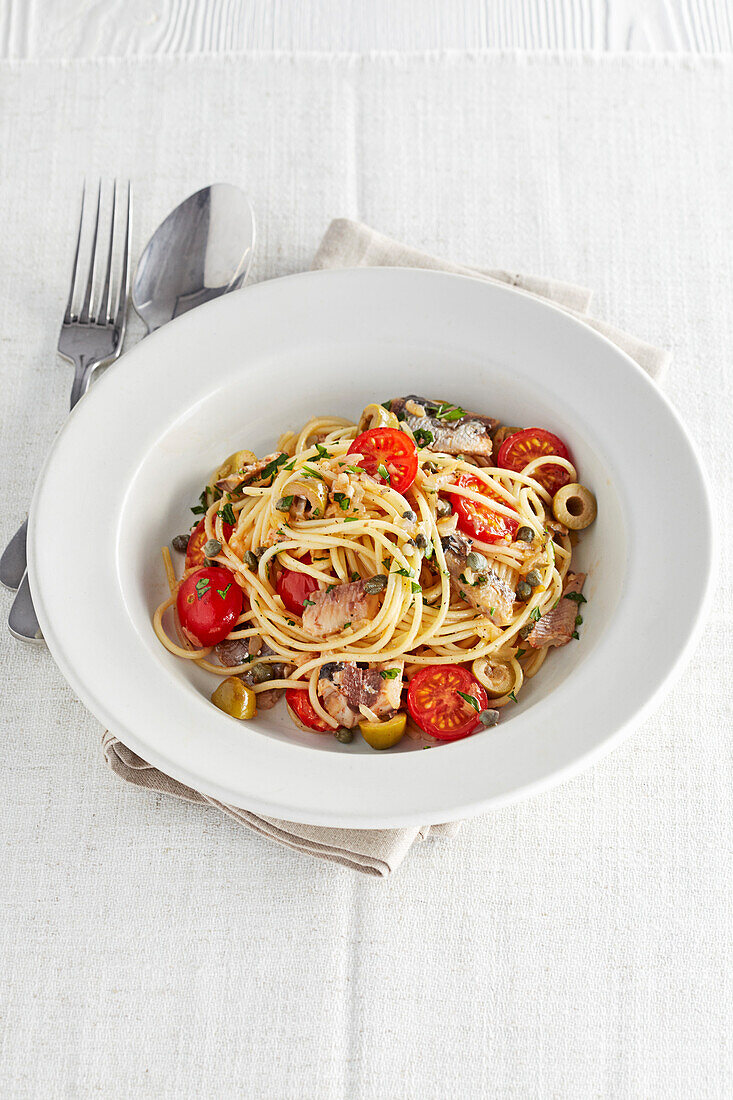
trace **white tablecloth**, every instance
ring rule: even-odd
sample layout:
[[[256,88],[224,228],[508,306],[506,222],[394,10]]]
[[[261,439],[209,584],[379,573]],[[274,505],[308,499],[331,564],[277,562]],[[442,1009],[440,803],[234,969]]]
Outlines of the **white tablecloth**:
[[[471,822],[454,841],[420,846],[393,880],[377,883],[270,845],[212,812],[122,786],[105,768],[99,754],[100,727],[72,695],[45,650],[21,648],[0,631],[3,688],[1,820],[5,859],[0,893],[0,1093],[16,1097],[354,1098],[539,1097],[724,1097],[733,1091],[731,1060],[731,588],[721,581],[703,643],[656,716],[596,768],[553,792]],[[0,309],[0,466],[3,471],[0,540],[14,529],[66,402],[70,372],[53,362],[82,173],[132,174],[137,192],[136,251],[173,203],[211,179],[239,181],[251,195],[260,226],[256,279],[306,268],[331,216],[352,216],[423,248],[474,264],[514,267],[597,287],[596,312],[674,353],[665,388],[697,439],[715,485],[730,577],[733,174],[730,153],[733,71],[730,62],[456,55],[350,58],[244,55],[212,60],[0,65],[0,223],[3,227]],[[669,600],[684,599],[686,562],[680,562],[680,584]],[[660,554],[675,554],[674,542],[660,538]]]

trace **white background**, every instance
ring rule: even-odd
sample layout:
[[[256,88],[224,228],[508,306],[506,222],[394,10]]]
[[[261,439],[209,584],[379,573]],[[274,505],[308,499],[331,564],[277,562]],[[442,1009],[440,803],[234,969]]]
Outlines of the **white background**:
[[[101,764],[99,726],[75,699],[45,652],[19,647],[2,633],[0,961],[0,1094],[14,1097],[244,1097],[254,1100],[443,1100],[454,1097],[720,1099],[733,1094],[731,1048],[733,783],[731,745],[730,474],[733,446],[730,352],[733,345],[733,161],[730,150],[733,63],[695,56],[731,43],[728,11],[710,2],[636,5],[572,4],[235,4],[6,3],[0,14],[5,62],[0,62],[0,222],[4,228],[0,262],[0,542],[13,531],[67,400],[69,373],[53,357],[66,286],[72,218],[82,173],[131,173],[137,189],[136,253],[172,204],[211,178],[244,182],[262,230],[253,277],[272,277],[306,267],[331,216],[356,216],[409,243],[470,263],[513,267],[593,286],[598,314],[673,352],[665,390],[688,422],[716,486],[725,563],[705,637],[658,713],[609,758],[554,792],[469,823],[454,840],[418,845],[395,877],[380,883],[304,858],[247,833],[217,813],[124,787]],[[379,58],[233,54],[234,48],[340,50],[582,44],[603,50],[604,42],[635,57],[462,54]],[[226,58],[127,57],[190,50]],[[661,60],[648,54],[651,47],[691,54]]]

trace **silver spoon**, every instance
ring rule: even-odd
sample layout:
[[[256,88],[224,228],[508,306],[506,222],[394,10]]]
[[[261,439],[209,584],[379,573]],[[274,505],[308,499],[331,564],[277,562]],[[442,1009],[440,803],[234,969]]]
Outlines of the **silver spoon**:
[[[205,302],[244,285],[249,275],[255,242],[255,223],[252,208],[244,192],[233,184],[212,184],[190,196],[172,211],[151,237],[139,261],[132,290],[132,303],[146,326],[148,334],[174,318]],[[8,545],[0,560],[0,581],[8,588],[20,588],[11,609],[11,631],[18,640],[42,642],[26,577],[26,521]]]
[[[132,291],[132,303],[150,332],[195,307],[243,285],[248,276],[254,249],[255,229],[253,210],[244,192],[236,186],[219,183],[202,189],[185,200],[162,223],[151,238],[139,261]]]

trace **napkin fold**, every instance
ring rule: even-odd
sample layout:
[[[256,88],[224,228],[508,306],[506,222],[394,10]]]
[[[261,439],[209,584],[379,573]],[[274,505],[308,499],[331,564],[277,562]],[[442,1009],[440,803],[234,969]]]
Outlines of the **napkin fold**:
[[[300,852],[346,866],[369,875],[386,877],[399,866],[416,841],[455,835],[461,824],[456,822],[408,828],[375,830],[313,826],[264,816],[219,801],[184,785],[148,764],[107,730],[101,740],[106,763],[119,778],[136,786],[175,796],[190,802],[214,806],[242,825]],[[335,219],[330,225],[315,256],[313,269],[373,266],[391,266],[430,269],[452,272],[514,287],[517,291],[550,301],[580,319],[615,343],[655,379],[660,377],[669,360],[669,354],[589,315],[592,292],[580,286],[543,277],[465,266],[434,257],[390,238],[360,223],[347,219]]]

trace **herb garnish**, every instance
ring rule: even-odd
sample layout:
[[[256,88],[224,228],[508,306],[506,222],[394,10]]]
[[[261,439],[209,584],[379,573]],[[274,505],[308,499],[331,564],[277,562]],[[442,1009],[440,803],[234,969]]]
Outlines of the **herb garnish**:
[[[352,583],[361,580],[361,575],[356,571],[352,571],[351,576]]]
[[[513,691],[509,693],[508,698],[512,699],[515,703],[518,701],[517,699],[514,691]]]
[[[337,587],[336,584],[329,584],[325,590],[326,594],[328,594]]]
[[[516,657],[518,658],[525,654],[526,650],[522,648],[518,648],[516,652]]]
[[[335,492],[333,495],[335,502],[339,504],[340,508],[344,511],[348,510],[350,501],[348,496],[344,493],[340,492]]]
[[[478,702],[475,697],[462,691],[457,690],[457,694],[463,698],[476,712],[479,712],[481,708]]]
[[[342,629],[344,629],[344,630],[348,628],[352,625],[351,621],[344,623]]]
[[[231,582],[222,590],[217,588],[217,592],[223,600],[225,598],[227,593],[232,586]]]
[[[420,592],[422,591],[421,585],[415,581],[411,581],[411,589],[413,593]]]
[[[390,475],[386,467],[383,463],[380,463],[377,468],[378,473],[389,485],[391,482]]]
[[[272,460],[264,467],[259,476],[261,480],[265,480],[269,478],[274,479],[282,465],[287,462],[289,457],[287,454],[281,453]]]
[[[196,515],[203,514],[208,510],[208,486],[206,486],[200,495],[198,505],[191,507],[191,512]]]
[[[539,621],[542,616],[540,611],[538,607],[535,607],[532,611],[529,616],[529,620],[535,622]]]
[[[303,606],[311,606],[315,605],[315,601],[308,599],[304,599],[303,602]]]
[[[413,435],[416,443],[419,446],[426,446],[434,440],[434,435],[429,429],[419,428],[413,431]]]
[[[579,604],[587,602],[586,598],[580,593],[571,592],[564,595],[564,599],[572,600]]]
[[[414,575],[412,570],[405,569],[404,567],[398,567],[391,571],[405,577],[410,578]]]
[[[204,577],[198,580],[195,585],[198,600],[201,600],[206,595],[210,584],[210,578]]]
[[[314,478],[320,480],[324,480],[322,474],[318,471],[314,469],[306,464],[302,468],[302,472],[304,476]]]
[[[218,515],[222,518],[223,522],[227,523],[233,526],[236,521],[231,503],[227,502],[223,509],[219,510]]]
[[[332,456],[330,452],[318,442],[316,445],[317,454],[320,459],[330,459]]]
[[[441,403],[438,407],[434,414],[436,418],[450,421],[459,420],[465,416],[465,410],[458,406],[453,405],[449,403]]]
[[[391,669],[383,670],[379,670],[379,673],[382,679],[388,680],[395,679],[399,675],[399,671],[396,667]]]

